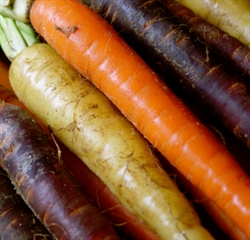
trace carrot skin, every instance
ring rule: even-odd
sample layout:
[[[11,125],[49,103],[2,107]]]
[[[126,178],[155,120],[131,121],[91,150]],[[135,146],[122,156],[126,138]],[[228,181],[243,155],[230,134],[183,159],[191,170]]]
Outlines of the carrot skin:
[[[250,8],[250,0],[223,0],[217,1],[219,0],[206,1],[203,0],[195,2],[198,4],[193,4],[193,1],[187,0],[176,0],[180,3],[189,8],[198,15],[204,19],[212,24],[216,25],[218,27],[236,38],[248,47],[250,47],[250,37],[249,33],[250,21],[250,14],[249,16]]]
[[[233,65],[237,67],[240,70],[241,74],[247,74],[250,78],[250,49],[243,44],[237,39],[231,36],[214,25],[199,17],[192,11],[183,5],[174,0],[163,0],[169,10],[173,12],[180,20],[190,28],[190,30],[196,34],[200,40],[204,41],[211,49],[224,57],[227,61],[231,61]]]
[[[80,159],[72,155],[73,153],[67,150],[65,146],[59,143],[62,151],[62,158],[64,162],[72,173],[84,191],[89,197],[102,211],[102,213],[105,213],[110,221],[115,225],[116,225],[118,230],[129,238],[135,239],[152,240],[159,240],[159,237],[151,231],[137,218],[133,215],[123,206],[119,200],[101,180],[101,179],[94,174]]]
[[[198,211],[199,212],[201,206],[203,211],[204,209],[207,214],[211,216],[215,223],[225,234],[222,233],[212,225],[207,227],[207,225],[211,224],[211,220],[207,220],[206,214],[202,212],[200,214],[204,214],[203,220],[205,221],[204,225],[214,234],[215,239],[219,239],[242,240],[247,240],[248,238],[231,220],[221,209],[198,188],[195,186],[186,178],[173,166],[167,161],[164,158],[160,153],[156,151],[157,156],[160,160],[167,172],[169,172],[174,178],[176,182],[180,189],[184,192],[188,199],[193,203],[195,207],[199,206]]]
[[[0,167],[0,239],[8,239],[31,240],[35,239],[40,240],[46,240],[53,239],[51,235],[47,230],[35,216],[22,199],[16,192],[6,172]]]
[[[0,161],[5,171],[7,172],[17,191],[32,210],[40,219],[47,229],[58,239],[101,239],[105,237],[108,239],[119,239],[111,226],[98,212],[84,195],[70,173],[66,169],[58,160],[57,152],[48,142],[47,136],[43,132],[38,124],[25,111],[18,107],[11,104],[0,104],[0,123],[1,135],[0,140],[1,144],[0,153]]]
[[[173,239],[185,236],[191,238],[212,238],[209,232],[200,225],[200,221],[196,213],[190,204],[181,193],[155,157],[145,140],[126,118],[118,110],[95,86],[71,67],[47,44],[36,44],[22,51],[13,61],[10,68],[10,79],[16,93],[29,109],[39,117],[69,149],[77,155],[95,174],[99,176],[102,180],[119,199],[122,204],[143,222],[162,239],[168,238]]]
[[[244,81],[222,57],[209,50],[209,48],[198,40],[194,34],[190,33],[190,29],[185,25],[165,6],[163,2],[157,0],[151,1],[125,1],[119,0],[114,2],[110,0],[83,0],[81,1],[92,8],[109,22],[116,29],[126,42],[128,42],[143,58],[162,78],[169,87],[180,97],[188,95],[192,97],[195,104],[199,103],[201,109],[205,108],[215,117],[220,121],[248,147],[250,147],[250,128],[246,126],[250,119],[250,95],[249,86]],[[240,91],[233,86],[240,86]]]
[[[107,95],[124,114],[154,146],[194,184],[198,187],[221,208],[246,235],[250,236],[248,219],[250,215],[249,197],[250,179],[236,161],[218,141],[213,134],[199,122],[180,100],[171,92],[161,80],[129,46],[125,44],[111,26],[89,8],[74,0],[63,1],[62,6],[60,1],[54,1],[36,0],[31,9],[30,15],[31,23],[40,35],[71,65],[83,75],[87,77]],[[223,182],[223,177],[234,173],[232,172],[237,171],[240,178],[233,181]],[[65,35],[65,31],[75,26],[77,30]],[[235,204],[234,198],[239,199],[239,203]],[[64,32],[58,30],[58,27],[63,28]],[[195,165],[196,171],[192,171],[194,167]],[[198,170],[199,174],[195,174]]]
[[[2,63],[4,67],[0,69],[1,73],[1,82],[4,86],[0,86],[0,98],[4,100],[5,102],[14,104],[21,107],[27,111],[28,111],[43,128],[49,137],[51,133],[37,117],[32,114],[22,102],[18,100],[16,96],[13,92],[13,90],[9,91],[10,82],[8,76],[9,65],[4,61],[0,63],[0,68]],[[250,150],[245,148],[239,143],[235,141],[233,136],[223,128],[222,134],[219,132],[218,137],[227,147],[234,155],[237,160],[249,175],[250,173],[250,167],[248,163],[248,159],[250,155]],[[221,130],[223,126],[219,125],[218,127],[216,124],[208,115],[203,116],[203,113],[198,116],[206,125],[213,126],[212,130],[216,130],[214,134],[218,133],[217,128]],[[66,157],[65,156],[66,163],[72,172],[76,171],[78,175],[80,181],[84,184],[83,177],[79,170],[81,167],[78,170],[77,167],[72,169],[71,161]],[[69,152],[69,159],[73,157]],[[54,144],[54,140],[50,137],[52,143]],[[63,151],[70,152],[66,149]],[[79,162],[78,158],[75,162]],[[142,232],[138,233],[142,236]],[[107,199],[107,196],[104,198]],[[143,238],[146,239],[146,236]],[[63,147],[65,146],[60,146]]]
[[[8,86],[10,86],[9,79],[7,79],[5,83],[4,81],[4,85],[0,84],[0,99],[1,99],[6,103],[10,103],[22,108],[23,109],[29,113],[39,124],[42,128],[45,133],[49,136],[52,144],[54,143],[52,138],[51,137],[51,133],[49,129],[33,114],[29,111],[25,105],[17,98],[13,91],[14,90],[8,89]]]
[[[121,232],[136,239],[142,238],[145,240],[157,240],[160,238],[151,231],[137,218],[122,205],[118,199],[98,177],[92,172],[88,168],[83,162],[55,137],[54,137],[59,148],[60,148],[62,160],[65,164],[70,172],[74,175],[75,178],[89,198],[94,202],[114,225],[118,227],[116,228]],[[16,96],[14,92],[1,85],[0,86],[0,99],[4,100],[4,102],[14,104],[22,108],[30,114],[38,122],[50,139],[52,144],[55,144],[50,132],[46,126],[34,115],[29,111],[26,107]]]
[[[3,59],[1,57],[0,66],[0,84],[5,86],[7,88],[11,90],[12,90],[12,88],[9,81],[8,74],[9,65],[5,62],[1,60]]]

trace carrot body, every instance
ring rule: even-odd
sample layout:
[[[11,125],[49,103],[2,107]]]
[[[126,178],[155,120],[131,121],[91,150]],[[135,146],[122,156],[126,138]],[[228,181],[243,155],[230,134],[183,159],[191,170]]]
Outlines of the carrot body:
[[[219,28],[240,40],[242,43],[249,47],[250,47],[250,36],[249,32],[250,22],[250,13],[249,15],[250,7],[250,0],[208,0],[210,1],[203,0],[195,1],[195,5],[193,0],[176,0],[193,11],[198,15],[203,18],[209,22],[219,27]]]
[[[54,134],[96,174],[117,197],[122,204],[162,239],[195,238],[212,238],[209,232],[202,227],[198,215],[190,204],[161,166],[145,140],[141,135],[102,92],[97,89],[92,83],[84,78],[60,57],[52,47],[47,44],[36,44],[22,51],[13,61],[10,68],[10,80],[16,94],[25,104],[45,125],[50,127]]]
[[[74,176],[77,181],[91,200],[96,204],[114,225],[116,225],[119,230],[126,235],[131,236],[136,239],[153,240],[157,240],[160,238],[151,231],[137,218],[122,205],[119,200],[108,188],[83,162],[57,139],[56,140],[58,145],[60,149],[62,161],[64,162],[68,169]],[[37,117],[33,115],[21,101],[17,99],[16,95],[10,90],[1,85],[0,86],[0,99],[4,100],[4,102],[14,104],[22,108],[26,111],[33,116],[43,129],[51,140],[51,143],[55,144],[50,132],[47,128]]]
[[[118,229],[121,229],[123,233],[136,239],[151,240],[156,239],[154,240],[160,239],[143,224],[135,217],[121,204],[119,200],[93,172],[89,170],[87,166],[61,143],[58,139],[56,143],[60,146],[61,156],[63,161],[74,176],[87,195],[92,199],[107,216],[112,223],[118,226]],[[201,198],[201,204],[213,218],[217,223],[219,227],[235,240],[242,240],[247,238],[227,219],[227,216],[223,216],[223,212],[220,211],[216,205],[210,202],[207,198],[204,202],[204,197],[199,197],[202,193],[198,191],[197,195],[195,189],[192,185],[188,185],[187,189],[190,191],[195,192],[193,197],[199,202]],[[29,111],[21,101],[15,96],[13,92],[0,85],[0,99],[3,99],[5,102],[14,104],[21,107],[27,111]],[[43,126],[44,130],[48,129],[34,116],[39,123]],[[51,139],[50,131],[46,130],[47,134]],[[169,172],[173,173],[172,168]]]
[[[91,200],[101,209],[112,223],[120,228],[121,228],[121,232],[125,233],[129,236],[131,236],[136,239],[142,238],[145,240],[159,240],[158,236],[151,231],[137,218],[122,205],[119,200],[108,188],[83,162],[57,139],[56,140],[61,152],[61,156],[63,161],[67,167],[69,171],[73,174],[77,181]],[[9,90],[4,86],[0,85],[0,99],[4,100],[4,102],[14,104],[22,108],[30,114],[40,125],[51,140],[52,145],[54,142],[49,129],[34,115],[30,112],[28,108],[17,98],[13,91]]]
[[[11,90],[12,90],[12,88],[9,81],[8,74],[9,64],[8,66],[5,62],[1,61],[0,62],[0,84],[5,86],[7,88]]]
[[[124,114],[154,146],[196,186],[197,186],[222,209],[245,234],[250,237],[249,226],[250,207],[249,202],[249,191],[250,183],[249,178],[235,160],[217,140],[191,113],[185,106],[162,82],[135,52],[125,44],[114,30],[99,16],[89,8],[76,1],[54,1],[36,0],[31,9],[30,16],[31,22],[34,27],[45,39],[65,60],[82,74],[88,78],[106,94]]]
[[[60,148],[62,152],[62,159],[74,176],[85,192],[89,197],[102,211],[108,218],[117,228],[123,234],[134,239],[153,240],[159,240],[159,237],[155,234],[144,224],[129,211],[123,206],[119,200],[101,180],[101,179],[94,174],[80,159],[75,156],[72,156],[72,152],[69,151],[65,146],[61,144]]]
[[[52,240],[53,238],[47,230],[35,216],[22,199],[16,192],[6,172],[0,167],[0,239],[8,239],[31,240],[35,239],[40,240]]]
[[[104,239],[119,239],[115,232],[109,223],[97,210],[85,196],[71,175],[64,166],[59,162],[56,150],[52,146],[48,141],[47,137],[34,119],[23,110],[17,106],[8,103],[0,105],[0,127],[1,131],[0,142],[0,161],[4,169],[8,174],[17,191],[31,209],[56,239]]]
[[[231,61],[233,65],[239,69],[242,74],[247,74],[250,78],[250,48],[246,46],[237,39],[223,31],[219,28],[200,17],[188,8],[174,0],[164,0],[163,2],[166,4],[167,8],[171,10],[178,18],[182,20],[183,23],[188,25],[195,34],[203,41],[213,50],[223,56],[224,56],[226,61]]]
[[[249,86],[237,72],[219,55],[214,53],[193,34],[190,33],[190,29],[186,26],[169,10],[165,6],[162,1],[156,0],[145,1],[143,0],[132,0],[124,2],[123,0],[111,1],[113,0],[81,0],[90,6],[112,24],[119,33],[136,51],[151,66],[154,71],[158,73],[169,87],[179,96],[183,99],[187,96],[192,96],[193,103],[199,106],[200,109],[206,109],[211,115],[222,123],[239,139],[247,146],[250,147],[250,130],[249,126],[250,118],[250,91]],[[236,56],[239,55],[236,51]]]
[[[188,184],[188,188],[192,195],[194,199],[194,201],[201,205],[206,211],[207,213],[211,215],[219,227],[229,236],[231,240],[245,240],[249,239],[231,220],[216,204],[205,196],[199,189],[195,187],[190,184]]]
[[[195,186],[180,173],[176,168],[169,164],[169,162],[165,161],[163,157],[160,154],[159,158],[167,172],[171,173],[174,177],[177,184],[192,202],[200,206],[210,215],[217,225],[226,235],[219,235],[214,237],[217,239],[225,239],[236,240],[247,240],[248,238],[231,220],[218,206],[203,193],[200,189]],[[215,228],[211,226],[210,230]],[[216,229],[215,232],[219,232]]]
[[[1,98],[4,102],[9,103],[16,105],[20,107],[26,111],[28,111],[31,116],[38,122],[43,129],[44,132],[49,136],[50,136],[50,132],[46,126],[38,119],[35,116],[35,115],[30,112],[27,108],[16,96],[12,90],[8,89],[8,86],[10,86],[9,82],[5,81],[4,84],[0,84],[0,100]],[[53,141],[50,137],[51,141],[52,144],[53,142]]]

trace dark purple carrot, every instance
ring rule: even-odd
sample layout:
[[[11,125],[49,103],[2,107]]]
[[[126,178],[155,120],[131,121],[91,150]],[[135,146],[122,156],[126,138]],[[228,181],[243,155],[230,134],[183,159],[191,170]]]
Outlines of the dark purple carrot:
[[[224,57],[225,57],[226,61],[230,61],[235,66],[239,69],[242,74],[247,74],[249,79],[250,75],[250,49],[238,40],[207,21],[198,16],[191,10],[174,0],[162,0],[162,2],[166,4],[167,8],[172,12],[197,35],[197,37],[213,50]]]
[[[0,167],[0,239],[7,240],[12,240],[16,239],[21,240],[52,240],[53,238],[51,235],[38,219],[37,219],[33,213],[18,194],[16,192],[6,172]]]
[[[118,240],[119,238],[110,224],[98,210],[93,205],[84,194],[73,177],[64,165],[59,161],[57,152],[52,146],[47,136],[42,130],[39,124],[25,111],[17,106],[10,104],[0,104],[0,127],[1,131],[0,138],[0,162],[10,178],[16,189],[25,202],[49,231],[56,239],[70,240],[89,239],[93,239]]]
[[[120,0],[82,0],[80,1],[89,6],[109,22],[120,34],[162,78],[165,82],[179,97],[184,98],[188,96],[194,103],[199,105],[201,109],[210,112],[211,116],[217,119],[222,123],[239,139],[248,147],[250,147],[250,94],[249,87],[237,73],[224,61],[222,57],[214,53],[193,34],[188,27],[184,24],[166,7],[164,3],[158,0],[132,0],[128,1]]]

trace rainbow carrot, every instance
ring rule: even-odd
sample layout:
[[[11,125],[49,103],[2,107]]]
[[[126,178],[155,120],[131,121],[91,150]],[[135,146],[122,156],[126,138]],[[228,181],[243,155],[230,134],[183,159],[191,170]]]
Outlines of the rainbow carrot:
[[[248,176],[235,160],[217,140],[213,134],[199,122],[180,100],[172,93],[160,79],[145,63],[119,36],[112,27],[92,10],[75,0],[56,1],[36,0],[32,6],[30,13],[30,20],[36,30],[66,61],[82,74],[88,78],[106,94],[124,114],[155,147],[188,179],[199,188],[221,208],[246,235],[250,237],[249,224],[250,210],[249,195],[250,181]]]
[[[13,61],[10,68],[10,80],[17,96],[45,125],[49,127],[58,138],[87,165],[90,170],[94,172],[117,197],[124,206],[145,224],[148,228],[162,239],[195,238],[212,238],[211,234],[201,226],[199,217],[189,202],[179,190],[176,185],[164,170],[143,137],[102,92],[97,89],[93,84],[81,75],[61,58],[52,47],[47,44],[36,44],[23,50]]]

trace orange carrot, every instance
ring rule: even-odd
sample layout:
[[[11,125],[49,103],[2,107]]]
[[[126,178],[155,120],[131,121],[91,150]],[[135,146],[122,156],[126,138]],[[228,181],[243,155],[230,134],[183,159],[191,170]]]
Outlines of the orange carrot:
[[[195,201],[203,207],[206,211],[206,212],[212,216],[218,226],[233,240],[245,240],[249,239],[231,220],[227,215],[225,215],[223,211],[212,201],[205,196],[204,195],[199,189],[194,186],[190,184],[188,184],[188,189],[191,190],[192,195],[195,197]]]
[[[30,13],[30,20],[36,30],[65,60],[82,74],[91,80],[99,89],[105,93],[124,114],[153,145],[189,180],[218,205],[246,235],[250,238],[250,205],[249,200],[250,182],[249,177],[232,156],[208,129],[204,127],[190,111],[164,84],[161,80],[145,63],[119,36],[111,26],[89,8],[76,0],[55,1],[36,0],[32,6]]]
[[[176,168],[169,164],[169,162],[165,160],[163,156],[157,152],[158,157],[163,164],[166,171],[173,175],[175,180],[177,184],[187,196],[188,199],[194,203],[198,204],[200,206],[211,216],[215,223],[227,236],[215,236],[216,239],[224,239],[228,236],[232,240],[247,240],[248,238],[231,220],[218,206],[203,193],[200,189],[195,186],[180,173]],[[219,230],[214,230],[217,232]]]
[[[4,85],[7,88],[11,90],[12,90],[12,88],[9,81],[8,74],[9,65],[6,63],[2,61],[0,61],[0,84]]]

